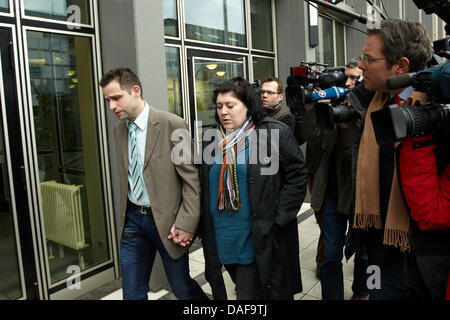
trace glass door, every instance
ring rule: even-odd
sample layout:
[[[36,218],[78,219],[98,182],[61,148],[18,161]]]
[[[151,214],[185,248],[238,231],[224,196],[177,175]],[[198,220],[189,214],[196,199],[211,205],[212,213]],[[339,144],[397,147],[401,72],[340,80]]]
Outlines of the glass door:
[[[92,37],[82,35],[26,30],[26,48],[30,89],[29,100],[31,106],[38,167],[42,222],[44,227],[47,280],[50,295],[67,288],[67,279],[71,276],[73,271],[83,276],[95,269],[100,271],[113,266],[112,255],[108,232],[107,212],[104,203],[104,194],[99,147],[96,107]]]
[[[200,139],[203,132],[216,124],[215,115],[215,107],[212,101],[213,93],[214,89],[224,81],[238,76],[245,78],[248,73],[247,68],[246,57],[242,55],[238,55],[226,54],[208,51],[194,50],[188,50],[189,74],[189,87],[191,126],[192,132]]]
[[[14,65],[12,54],[12,33],[10,28],[0,28],[0,163],[0,300],[27,299],[38,299],[36,271],[34,261],[33,246],[31,238],[32,233],[24,180],[24,162],[22,148],[18,110],[18,105]]]

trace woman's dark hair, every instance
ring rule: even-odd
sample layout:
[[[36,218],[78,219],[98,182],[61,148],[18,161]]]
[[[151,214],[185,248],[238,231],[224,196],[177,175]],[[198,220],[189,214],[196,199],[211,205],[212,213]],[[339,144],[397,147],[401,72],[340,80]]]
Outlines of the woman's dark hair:
[[[255,125],[259,124],[265,116],[262,105],[260,96],[257,93],[254,87],[250,85],[248,81],[240,77],[238,77],[228,80],[219,85],[214,91],[213,96],[213,101],[214,105],[216,105],[218,94],[220,93],[224,94],[225,93],[232,92],[236,98],[240,100],[248,109],[247,116],[251,116]],[[215,117],[217,123],[221,123],[217,113],[217,109],[216,108]]]

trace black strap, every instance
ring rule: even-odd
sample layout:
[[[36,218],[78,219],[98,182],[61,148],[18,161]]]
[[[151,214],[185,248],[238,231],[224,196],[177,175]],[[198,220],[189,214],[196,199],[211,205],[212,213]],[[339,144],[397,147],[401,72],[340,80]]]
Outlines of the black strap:
[[[413,141],[413,149],[418,149],[430,146],[436,144],[436,139],[434,138],[429,139],[431,140],[423,141]]]

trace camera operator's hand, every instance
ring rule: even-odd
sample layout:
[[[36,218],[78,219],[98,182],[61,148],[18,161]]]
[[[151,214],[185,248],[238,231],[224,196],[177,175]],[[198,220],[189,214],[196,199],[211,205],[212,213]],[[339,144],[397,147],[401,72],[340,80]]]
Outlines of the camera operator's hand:
[[[351,127],[352,126],[352,122],[347,122],[345,123],[339,123],[337,124],[338,128],[342,129],[346,129]]]
[[[428,102],[428,98],[427,94],[422,92],[416,91],[412,91],[412,95],[409,97],[408,98],[406,102],[402,102],[400,105],[400,106],[407,105],[416,106],[425,104]]]
[[[352,126],[353,122],[339,122],[341,123],[337,123],[337,127],[340,129],[346,129]],[[346,100],[342,102],[341,101],[340,105],[344,105],[348,106],[348,101]]]
[[[310,110],[314,108],[315,106],[315,102],[312,102],[305,104],[304,107],[305,110]],[[319,91],[321,91],[321,89],[319,88],[317,88],[313,90],[313,93],[315,93]]]
[[[314,108],[315,104],[315,102],[311,102],[313,103],[308,103],[304,105],[304,109],[306,110],[310,110]]]
[[[305,110],[309,110],[314,108],[315,106],[315,102],[311,102],[313,103],[308,103],[304,105]],[[318,102],[323,103],[327,103],[331,102],[331,99],[325,99],[317,101]]]

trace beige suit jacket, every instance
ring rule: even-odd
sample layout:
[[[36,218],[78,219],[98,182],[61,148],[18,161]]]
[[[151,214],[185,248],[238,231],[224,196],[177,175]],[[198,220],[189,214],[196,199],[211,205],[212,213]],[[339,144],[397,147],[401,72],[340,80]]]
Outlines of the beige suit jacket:
[[[181,118],[173,114],[161,111],[150,106],[150,110],[147,131],[143,175],[159,235],[169,255],[174,259],[181,257],[189,248],[174,244],[168,237],[171,228],[174,223],[177,228],[194,233],[197,227],[200,216],[200,186],[198,172],[192,161],[188,164],[175,165],[171,159],[172,148],[178,143],[171,141],[172,132],[178,128],[187,129],[185,121]],[[120,211],[122,215],[121,226],[122,231],[125,222],[128,187],[128,135],[126,121],[121,121],[115,128],[116,153],[120,180]],[[190,147],[193,142],[189,139]]]

